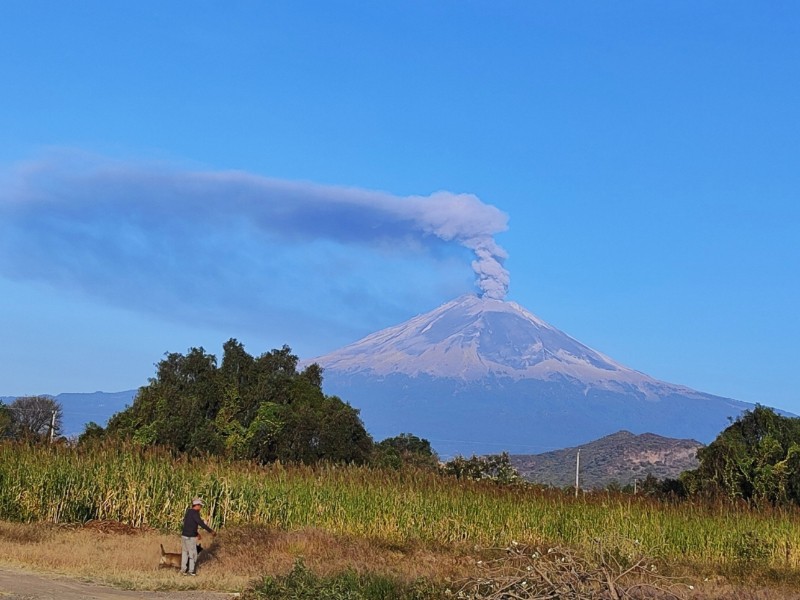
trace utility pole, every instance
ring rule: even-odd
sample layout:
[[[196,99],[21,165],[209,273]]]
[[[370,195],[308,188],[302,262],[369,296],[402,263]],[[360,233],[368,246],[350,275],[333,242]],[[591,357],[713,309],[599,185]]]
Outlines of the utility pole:
[[[56,411],[54,408],[51,415],[50,432],[50,443],[52,444],[54,440],[55,421],[56,417]]]
[[[580,449],[578,449],[576,458],[576,462],[575,485],[575,497],[578,498],[579,488],[579,480],[580,458]]]

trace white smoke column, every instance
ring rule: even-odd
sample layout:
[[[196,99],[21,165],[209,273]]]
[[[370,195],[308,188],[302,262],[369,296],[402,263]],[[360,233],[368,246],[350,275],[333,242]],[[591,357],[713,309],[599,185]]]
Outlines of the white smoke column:
[[[506,297],[510,280],[509,272],[503,267],[503,262],[508,256],[506,251],[496,243],[493,236],[507,229],[507,215],[495,207],[483,203],[474,195],[439,192],[427,197],[412,197],[407,200],[418,212],[415,218],[421,230],[432,233],[441,239],[447,241],[454,241],[474,252],[476,257],[471,265],[477,276],[476,284],[485,297],[501,300]]]
[[[472,248],[478,258],[470,264],[478,276],[477,284],[482,291],[484,296],[492,299],[503,300],[507,294],[510,278],[508,271],[502,265],[502,261],[507,257],[507,253],[499,246],[495,242],[493,238],[481,238],[474,240],[467,240],[466,246]]]

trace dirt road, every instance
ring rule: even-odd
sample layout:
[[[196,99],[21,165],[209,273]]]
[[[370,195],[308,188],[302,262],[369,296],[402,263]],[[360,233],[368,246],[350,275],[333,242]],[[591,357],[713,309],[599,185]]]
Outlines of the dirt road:
[[[238,595],[212,592],[194,591],[148,592],[122,590],[59,576],[44,575],[33,572],[2,567],[0,571],[0,600],[171,600],[230,600]]]

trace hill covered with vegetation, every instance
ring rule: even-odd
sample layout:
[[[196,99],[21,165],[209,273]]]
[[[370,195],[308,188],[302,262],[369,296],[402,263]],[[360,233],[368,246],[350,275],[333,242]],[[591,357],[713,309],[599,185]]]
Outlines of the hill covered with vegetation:
[[[585,489],[603,488],[616,485],[623,487],[640,483],[649,476],[658,479],[677,479],[682,472],[694,469],[698,467],[697,451],[704,445],[694,440],[673,439],[649,433],[637,435],[627,431],[621,431],[580,446],[534,455],[511,455],[511,462],[522,477],[529,481],[559,487],[574,486],[578,451],[580,451],[580,486]]]

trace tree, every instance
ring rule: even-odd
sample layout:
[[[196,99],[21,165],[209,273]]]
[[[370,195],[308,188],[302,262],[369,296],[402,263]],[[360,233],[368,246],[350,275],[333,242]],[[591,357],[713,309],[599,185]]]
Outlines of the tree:
[[[686,497],[686,489],[683,480],[679,479],[667,478],[660,480],[650,473],[648,473],[644,480],[640,483],[639,488],[640,493],[647,496],[651,496],[662,499],[674,499]]]
[[[439,461],[428,440],[409,433],[402,433],[397,436],[385,439],[376,445],[373,457],[373,463],[378,466],[397,468],[405,466],[427,469],[434,469],[438,467]]]
[[[208,421],[214,421],[221,403],[221,395],[215,357],[200,347],[190,349],[186,355],[178,353],[167,353],[164,359],[158,363],[156,377],[150,380],[149,385],[140,389],[132,405],[124,411],[113,416],[108,423],[108,433],[129,436],[142,443],[167,445],[180,451],[215,451],[206,444],[214,445],[215,431],[209,429]]]
[[[268,462],[278,460],[312,463],[321,460],[364,463],[372,452],[372,442],[356,410],[337,398],[326,396],[321,390],[322,370],[317,364],[297,373],[298,359],[286,345],[255,358],[248,354],[241,343],[232,338],[224,344],[222,364],[218,369],[216,357],[199,348],[191,348],[187,354],[168,353],[157,366],[156,376],[140,389],[131,407],[111,417],[106,431],[108,435],[128,438],[145,445],[164,445],[182,452],[200,452]]]
[[[104,428],[95,422],[91,421],[85,425],[84,430],[79,436],[77,442],[79,446],[90,445],[99,442],[104,438],[105,432]]]
[[[1,401],[0,402],[0,439],[10,437],[13,435],[13,416],[10,408]]]
[[[43,396],[26,396],[15,399],[9,406],[13,421],[13,437],[45,441],[60,434],[62,430],[63,412],[62,406],[54,398]]]
[[[312,463],[323,460],[333,462],[362,464],[368,461],[373,447],[372,439],[366,431],[360,418],[358,411],[335,396],[327,396],[305,377],[297,377],[288,391],[289,402],[283,406],[281,413],[282,425],[276,440],[277,458],[283,461],[291,461]]]
[[[789,502],[800,505],[800,419],[781,416],[771,409],[758,405],[751,411],[745,411],[708,446],[698,450],[699,467],[695,470],[684,473],[681,478],[688,491],[697,494],[721,494],[731,498],[752,501],[767,501],[777,504]]]
[[[316,363],[312,363],[305,368],[300,374],[303,377],[309,380],[313,385],[319,389],[322,389],[323,373],[322,367]]]
[[[354,408],[336,396],[324,396],[324,400],[321,406],[319,445],[318,451],[321,459],[336,462],[363,464],[368,461],[373,449],[373,441],[370,435],[366,431],[359,415],[359,410]]]
[[[469,460],[461,456],[457,456],[442,467],[445,474],[452,475],[460,479],[470,479],[479,480],[488,479],[503,484],[517,483],[522,480],[517,470],[511,465],[510,456],[506,451],[498,455],[478,456],[473,455]]]
[[[254,358],[246,352],[243,345],[233,338],[223,345],[223,357],[221,366],[219,371],[220,381],[219,385],[222,396],[220,408],[217,419],[225,422],[219,423],[224,427],[229,422],[246,420],[246,416],[242,414],[248,406],[255,406],[256,402],[250,399],[250,391],[256,379],[256,367]]]

